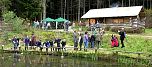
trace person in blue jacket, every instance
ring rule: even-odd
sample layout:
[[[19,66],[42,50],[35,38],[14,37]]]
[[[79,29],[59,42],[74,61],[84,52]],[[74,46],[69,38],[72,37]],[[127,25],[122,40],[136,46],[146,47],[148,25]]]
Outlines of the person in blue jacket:
[[[48,41],[45,42],[46,52],[48,52],[48,48],[50,47],[50,42]]]
[[[18,41],[15,35],[12,40],[14,46],[14,50],[16,50],[18,46]]]
[[[30,42],[30,38],[27,36],[24,38],[25,50],[28,50],[28,47]]]

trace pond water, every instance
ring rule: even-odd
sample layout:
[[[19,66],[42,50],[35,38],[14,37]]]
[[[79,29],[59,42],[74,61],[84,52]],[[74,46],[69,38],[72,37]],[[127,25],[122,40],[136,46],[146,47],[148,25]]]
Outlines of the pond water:
[[[2,54],[1,52],[0,57],[0,67],[106,67],[104,66],[109,67],[116,67],[118,66],[127,67],[127,64],[118,64],[117,62],[108,60],[109,61],[105,60],[95,61],[89,59],[79,58],[69,58],[65,57],[63,58],[54,56],[46,55],[24,55],[13,53],[15,54],[6,53],[8,54],[4,53]]]

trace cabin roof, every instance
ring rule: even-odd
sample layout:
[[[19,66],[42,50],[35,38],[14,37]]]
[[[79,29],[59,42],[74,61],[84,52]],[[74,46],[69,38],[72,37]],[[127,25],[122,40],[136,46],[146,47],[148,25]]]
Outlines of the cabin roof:
[[[132,16],[137,16],[139,14],[143,7],[141,6],[134,6],[130,7],[117,7],[109,8],[95,9],[91,9],[85,14],[80,18],[98,18],[111,17],[119,17]]]

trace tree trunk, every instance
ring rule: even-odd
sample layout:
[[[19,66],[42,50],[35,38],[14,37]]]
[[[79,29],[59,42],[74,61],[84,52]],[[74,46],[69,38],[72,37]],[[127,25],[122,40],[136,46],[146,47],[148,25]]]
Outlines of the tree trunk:
[[[130,6],[130,0],[129,1],[129,8]]]
[[[62,8],[63,4],[63,0],[61,0],[61,17],[63,17],[63,6]]]
[[[97,0],[97,10],[99,7],[99,0]]]
[[[123,6],[123,0],[122,1],[122,8]]]
[[[80,0],[79,1],[78,12],[78,23],[80,20],[80,8],[81,4],[80,6]]]
[[[90,4],[91,6],[90,0],[89,1],[89,11],[90,9]]]
[[[46,0],[43,0],[42,4],[43,6],[43,19],[47,18],[46,17]]]
[[[150,1],[150,10],[152,7],[152,5],[151,2],[152,4],[151,0]]]
[[[64,20],[66,17],[66,0],[65,0],[65,4],[64,11]]]
[[[109,0],[109,8],[110,6],[111,1]]]
[[[147,1],[147,9],[148,7],[148,0]]]
[[[71,20],[73,20],[73,12],[72,7],[73,9],[72,4],[73,6],[73,0],[71,0],[71,8],[69,9],[71,9],[70,13],[71,11],[70,16]]]
[[[84,1],[83,12],[84,15],[85,13],[85,0]]]
[[[66,16],[67,14],[67,19],[69,19],[69,0],[67,2],[67,8],[66,9],[67,13]]]
[[[143,0],[143,8],[145,5],[145,3],[144,5],[145,1],[146,0]]]

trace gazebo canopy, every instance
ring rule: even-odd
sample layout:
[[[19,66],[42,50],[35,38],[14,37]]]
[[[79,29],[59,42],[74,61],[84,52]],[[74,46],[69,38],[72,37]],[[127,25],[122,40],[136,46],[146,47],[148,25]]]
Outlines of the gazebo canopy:
[[[60,17],[54,20],[57,22],[63,22],[68,21],[66,19]]]
[[[54,19],[47,17],[49,18],[47,18],[42,21],[47,22],[51,22],[56,21]]]

